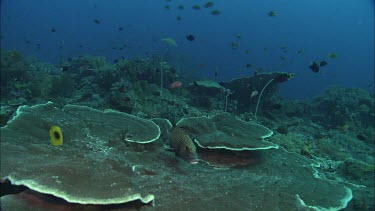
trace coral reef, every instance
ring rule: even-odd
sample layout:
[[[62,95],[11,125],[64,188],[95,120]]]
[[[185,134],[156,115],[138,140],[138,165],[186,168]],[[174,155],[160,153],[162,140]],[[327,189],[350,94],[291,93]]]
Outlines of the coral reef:
[[[366,91],[359,89],[349,88],[335,87],[331,87],[322,94],[316,97],[312,100],[310,108],[315,115],[316,120],[321,122],[330,128],[350,127],[355,128],[364,128],[373,127],[375,123],[374,116],[375,118],[375,107],[374,98],[369,95]]]
[[[194,201],[188,197],[196,191],[216,201],[223,201],[223,208],[238,200],[238,209],[243,209],[243,204],[250,206],[245,197],[260,198],[255,193],[267,194],[273,199],[265,209],[278,207],[282,210],[295,209],[295,201],[301,207],[312,204],[323,206],[312,192],[301,193],[307,188],[296,187],[285,195],[276,195],[281,191],[298,184],[278,179],[291,177],[290,170],[299,175],[292,175],[295,181],[309,181],[330,188],[325,182],[329,181],[339,193],[343,193],[339,198],[346,202],[348,209],[374,209],[374,142],[375,108],[374,97],[364,90],[353,88],[332,87],[310,100],[284,100],[277,93],[280,83],[289,80],[293,75],[280,72],[270,73],[235,79],[228,82],[202,81],[184,81],[179,69],[163,61],[160,57],[138,58],[110,63],[103,57],[82,57],[72,58],[57,65],[47,64],[25,57],[19,52],[1,50],[1,82],[0,121],[2,128],[2,152],[1,163],[13,158],[13,163],[24,163],[18,155],[30,152],[46,154],[47,158],[36,154],[34,164],[42,163],[64,150],[77,156],[67,161],[68,155],[50,167],[51,172],[59,170],[59,165],[66,169],[71,168],[69,162],[87,166],[85,174],[89,178],[90,162],[103,163],[112,167],[99,169],[105,173],[115,169],[118,177],[134,174],[138,176],[133,182],[155,190],[152,194],[159,196],[161,204],[176,208],[188,202],[193,210],[207,204],[207,198]],[[181,119],[181,123],[191,121],[190,133],[195,143],[200,158],[216,165],[206,165],[204,161],[193,167],[182,162],[165,148],[165,142],[159,141],[143,144],[138,143],[134,131],[126,127],[126,114],[120,112],[126,112],[137,120],[153,119],[160,126],[162,139],[165,139],[165,128],[171,129],[174,123]],[[267,142],[271,148],[266,150],[227,150],[233,146],[233,140],[245,141],[246,137],[256,138],[251,128],[260,123],[275,133],[266,140],[255,144]],[[16,128],[12,126],[29,106],[44,104],[50,100],[55,103],[38,119],[30,113],[24,123]],[[59,125],[64,135],[64,144],[56,148],[49,143],[48,129],[53,125]],[[21,129],[29,142],[26,148],[21,143],[13,149],[27,149],[27,152],[4,152],[5,147],[10,147],[7,138],[17,139]],[[230,178],[234,188],[227,190],[227,198],[210,191],[224,190],[219,178]],[[86,123],[82,120],[99,113],[110,115],[110,118],[91,120]],[[271,192],[261,190],[256,187],[243,185],[242,180],[261,184]],[[162,189],[153,185],[150,178],[160,181],[167,181]],[[198,145],[215,144],[225,149],[206,149]],[[258,202],[252,202],[251,206],[264,206],[261,201],[270,199],[262,196]],[[182,81],[183,86],[173,89],[168,86],[176,81]],[[206,137],[221,137],[214,143],[205,142]],[[25,182],[25,178],[9,177],[13,181]],[[192,183],[192,178],[196,184],[181,191],[185,184]],[[73,111],[87,115],[80,117],[74,117]],[[108,132],[120,126],[125,127],[113,133]],[[178,197],[173,199],[168,193],[178,193]],[[254,114],[259,101],[258,119]],[[110,111],[100,112],[93,109],[113,109]],[[270,178],[269,183],[255,178]],[[73,136],[81,138],[81,142],[74,142]],[[48,110],[59,112],[61,119]],[[148,192],[138,198],[148,199]],[[64,107],[68,104],[73,104],[81,107]],[[218,172],[215,166],[226,167]],[[346,190],[343,185],[352,190],[352,195]],[[310,186],[311,190],[321,189],[316,186]],[[79,152],[68,148],[77,146]],[[138,161],[142,159],[146,162],[139,165]],[[42,167],[30,165],[30,169]],[[2,202],[14,199],[2,198]],[[310,171],[312,163],[315,171]],[[295,159],[296,163],[286,161]],[[240,191],[246,186],[246,192]],[[326,208],[336,203],[329,203]],[[68,114],[61,110],[73,112]],[[125,118],[120,120],[117,116]]]
[[[140,150],[129,146],[154,144],[158,140],[161,131],[155,123],[135,116],[114,111],[100,111],[83,106],[67,105],[60,110],[51,103],[32,106],[21,106],[17,111],[15,118],[2,128],[1,153],[1,178],[9,181],[14,185],[22,185],[40,193],[49,194],[64,200],[61,204],[71,203],[90,204],[87,206],[118,204],[134,201],[139,201],[144,204],[154,203],[161,209],[176,209],[180,210],[205,208],[214,209],[218,206],[224,209],[234,208],[231,202],[236,201],[236,208],[247,207],[254,208],[261,207],[267,210],[277,207],[282,210],[292,210],[296,205],[296,196],[307,206],[341,209],[345,207],[352,197],[350,189],[341,184],[331,182],[314,177],[314,170],[311,166],[317,163],[282,149],[263,150],[262,156],[265,160],[263,165],[246,166],[240,169],[224,170],[213,168],[202,163],[193,169],[189,164],[181,162],[171,153],[160,147],[151,147],[141,153]],[[58,123],[64,133],[64,144],[58,147],[49,144],[49,125]],[[4,208],[11,205],[17,198],[1,197],[1,205]],[[231,119],[245,127],[254,127],[238,120]],[[251,131],[263,138],[264,133],[259,133],[258,129]],[[18,197],[18,207],[25,203]],[[229,182],[232,186],[226,187],[222,185]],[[219,119],[223,116],[217,116],[212,119]],[[216,199],[214,204],[207,202]],[[269,135],[269,130],[263,129]],[[233,129],[227,128],[228,133]],[[248,198],[254,199],[249,202]]]

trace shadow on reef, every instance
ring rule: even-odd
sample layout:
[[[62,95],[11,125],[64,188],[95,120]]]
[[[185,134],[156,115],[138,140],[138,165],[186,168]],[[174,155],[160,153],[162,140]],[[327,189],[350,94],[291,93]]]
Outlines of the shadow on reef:
[[[264,163],[265,161],[260,151],[232,151],[224,149],[208,149],[198,148],[198,154],[201,159],[209,165],[218,168],[228,168],[230,167],[241,168],[258,165]]]

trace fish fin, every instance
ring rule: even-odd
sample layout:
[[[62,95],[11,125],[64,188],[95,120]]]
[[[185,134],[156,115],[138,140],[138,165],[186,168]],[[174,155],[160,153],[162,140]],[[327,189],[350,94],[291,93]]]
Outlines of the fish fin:
[[[165,150],[171,152],[175,152],[175,150],[169,146],[168,145],[164,145],[163,148]]]
[[[170,121],[172,125],[172,128],[175,128],[176,126],[176,122],[177,124],[176,120],[176,116],[175,115],[171,115],[170,119],[172,119]]]

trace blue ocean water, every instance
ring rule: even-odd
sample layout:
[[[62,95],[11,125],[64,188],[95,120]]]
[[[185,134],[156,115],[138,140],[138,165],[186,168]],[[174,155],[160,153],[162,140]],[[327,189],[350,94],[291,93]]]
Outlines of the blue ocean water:
[[[105,56],[110,61],[120,58],[146,57],[155,54],[163,54],[168,47],[160,39],[168,37],[173,38],[179,46],[169,49],[165,57],[166,61],[173,63],[188,76],[195,79],[214,79],[220,81],[253,74],[256,68],[263,68],[263,72],[278,71],[292,72],[296,74],[294,79],[282,85],[281,90],[283,96],[290,98],[307,98],[320,93],[329,86],[334,85],[349,87],[359,87],[374,93],[374,1],[368,0],[357,1],[351,0],[292,0],[284,1],[270,0],[234,1],[216,0],[212,8],[191,9],[194,4],[202,5],[205,1],[191,1],[173,0],[169,2],[162,0],[113,0],[109,1],[91,0],[78,1],[74,0],[55,1],[45,0],[1,0],[1,48],[18,50],[26,55],[35,57],[42,61],[56,63],[65,59],[81,55]],[[318,73],[312,72],[308,67],[311,62],[325,60],[329,63]],[[189,34],[195,35],[195,41],[188,41],[185,36]],[[327,58],[328,53],[338,54],[336,59]],[[212,10],[221,10],[221,15],[211,15]],[[274,10],[278,16],[270,17],[266,14]],[[232,49],[231,43],[239,43],[238,48]],[[256,64],[251,68],[247,68],[245,64]],[[178,5],[185,5],[183,10],[178,9]],[[165,5],[170,5],[170,10],[165,9]],[[305,51],[301,54],[296,53],[301,49]],[[181,16],[180,21],[175,18]],[[94,22],[95,18],[100,24]]]

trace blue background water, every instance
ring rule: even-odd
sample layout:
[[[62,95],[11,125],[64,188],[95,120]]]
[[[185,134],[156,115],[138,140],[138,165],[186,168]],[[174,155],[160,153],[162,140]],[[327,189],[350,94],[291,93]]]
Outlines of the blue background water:
[[[168,48],[165,59],[177,65],[182,73],[194,78],[225,80],[252,74],[256,68],[263,67],[265,72],[274,71],[284,71],[297,73],[294,79],[282,85],[282,95],[291,98],[306,98],[317,94],[330,85],[340,85],[348,87],[360,87],[373,93],[374,81],[374,1],[368,0],[253,0],[249,1],[243,0],[216,0],[213,8],[192,9],[191,5],[204,3],[207,1],[173,0],[167,3],[163,0],[63,0],[1,0],[1,48],[19,50],[27,55],[36,57],[42,61],[55,63],[67,58],[82,55],[93,55],[104,56],[110,61],[121,57],[130,58],[155,54],[162,54]],[[320,73],[313,73],[308,67],[311,61],[328,60],[328,65],[322,68]],[[169,47],[160,39],[170,37],[176,40],[178,47]],[[192,42],[188,41],[185,36],[192,33],[197,38]],[[339,56],[335,59],[327,59],[327,54],[333,52]],[[278,13],[278,17],[268,17],[267,13],[272,10]],[[216,8],[223,13],[216,16],[209,13]],[[231,48],[231,42],[238,42],[240,46],[236,49]],[[124,50],[114,50],[111,48],[125,45]],[[257,64],[252,68],[245,68],[246,63]],[[284,53],[280,46],[288,46],[288,52]],[[186,8],[181,11],[176,7],[181,4]],[[302,54],[296,54],[302,47],[306,51]],[[164,5],[172,5],[170,10],[165,10]],[[100,20],[102,24],[94,24],[94,19]],[[175,20],[178,15],[182,17],[181,21]],[[241,34],[241,38],[236,38],[235,33]],[[287,60],[281,60],[279,56],[285,56]],[[124,31],[119,31],[117,27],[123,27]],[[215,71],[219,73],[217,77],[213,76]],[[51,32],[52,28],[56,29],[55,33]],[[35,45],[40,44],[40,49]],[[247,49],[250,53],[246,54]]]

